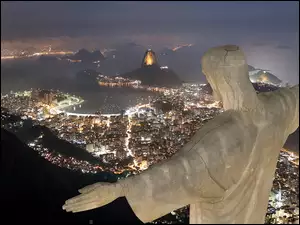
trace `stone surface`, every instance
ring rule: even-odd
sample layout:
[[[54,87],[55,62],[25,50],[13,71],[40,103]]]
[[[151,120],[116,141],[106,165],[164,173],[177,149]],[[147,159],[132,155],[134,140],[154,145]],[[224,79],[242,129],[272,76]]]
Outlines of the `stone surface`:
[[[138,218],[144,222],[152,221],[186,205],[190,204],[190,223],[264,223],[268,201],[279,153],[289,134],[293,133],[299,125],[299,85],[292,88],[283,88],[271,93],[262,93],[257,95],[249,79],[248,72],[248,66],[244,54],[238,46],[229,45],[209,49],[204,55],[201,60],[203,71],[214,92],[214,96],[223,102],[224,112],[205,124],[185,146],[170,159],[155,165],[138,175],[126,178],[113,185],[94,185],[81,195],[69,202],[63,207],[69,211],[83,211],[104,205],[120,196],[125,196]],[[103,200],[102,195],[107,195]]]

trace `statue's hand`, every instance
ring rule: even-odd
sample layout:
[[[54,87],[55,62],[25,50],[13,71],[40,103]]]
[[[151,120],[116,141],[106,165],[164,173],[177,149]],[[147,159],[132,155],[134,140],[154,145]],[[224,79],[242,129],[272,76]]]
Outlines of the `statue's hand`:
[[[79,190],[81,194],[66,201],[64,206],[63,204],[63,209],[67,211],[68,212],[74,212],[72,213],[79,212],[89,210],[103,206],[113,201],[119,197],[123,196],[123,191],[122,187],[118,182],[116,183],[103,183],[99,182],[101,183],[96,183],[92,185],[87,186]]]

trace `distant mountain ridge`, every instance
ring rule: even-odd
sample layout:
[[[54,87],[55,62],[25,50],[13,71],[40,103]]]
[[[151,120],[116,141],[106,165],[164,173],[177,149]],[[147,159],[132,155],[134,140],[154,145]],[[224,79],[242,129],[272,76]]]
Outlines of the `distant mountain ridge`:
[[[78,52],[71,56],[69,56],[65,57],[71,60],[81,60],[83,62],[92,62],[105,60],[105,59],[104,55],[99,51],[101,50],[95,50],[97,51],[90,52],[87,50],[83,48],[84,49],[80,49]]]
[[[263,71],[261,70],[253,74],[249,74],[249,79],[250,77],[251,82],[260,82],[274,85],[278,85],[282,83],[282,81],[273,74],[267,71]]]
[[[252,83],[252,84],[254,88],[257,92],[265,92],[274,91],[278,89],[279,87],[274,85],[261,83]],[[208,82],[203,88],[204,91],[208,94],[212,95],[213,90],[212,89],[210,84]]]
[[[62,206],[67,199],[79,194],[77,190],[87,185],[97,182],[115,182],[116,178],[111,176],[107,173],[93,174],[84,174],[68,170],[69,169],[57,167],[38,155],[38,153],[24,144],[13,134],[1,128],[1,176],[3,183],[1,187],[2,194],[0,198],[3,205],[1,220],[6,224],[11,224],[12,221],[18,224],[61,224],[66,225],[119,223],[126,222],[137,224],[142,224],[132,211],[125,198],[119,198],[112,203],[104,207],[76,214],[66,212],[62,210]],[[119,216],[115,216],[116,210]],[[18,215],[12,217],[12,214]]]
[[[251,81],[251,82],[256,83],[260,83],[258,82],[274,85],[278,85],[282,83],[282,80],[281,80],[273,74],[268,70],[267,70],[256,68],[250,65],[248,65],[249,77]]]

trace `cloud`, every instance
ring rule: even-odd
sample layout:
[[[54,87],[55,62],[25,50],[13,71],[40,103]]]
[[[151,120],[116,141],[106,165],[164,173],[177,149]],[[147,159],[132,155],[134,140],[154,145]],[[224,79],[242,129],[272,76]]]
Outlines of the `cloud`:
[[[276,48],[281,49],[291,49],[293,48],[287,45],[279,45],[277,46],[276,47]]]
[[[259,43],[253,43],[253,46],[257,46],[258,47],[263,46],[267,46],[269,44],[265,43],[261,43],[257,42]]]
[[[210,30],[226,30],[229,32],[244,32],[248,31],[249,35],[254,35],[259,32],[274,31],[291,30],[298,26],[297,21],[297,16],[299,12],[293,3],[278,3],[254,2],[250,3],[228,2],[138,2],[71,2],[58,1],[60,2],[6,2],[2,3],[1,12],[1,39],[31,38],[46,37],[68,36],[72,37],[98,35],[115,36],[135,34],[149,34],[154,33],[165,34],[204,33]],[[279,12],[282,16],[278,17]]]
[[[163,47],[173,47],[181,44],[192,43],[199,46],[194,56],[188,56],[186,65],[178,64],[197,68],[199,61],[193,59],[210,47],[227,44],[237,44],[245,47],[245,52],[253,65],[268,69],[283,76],[288,80],[298,81],[298,64],[299,10],[299,2],[149,2],[93,2],[89,1],[67,2],[62,1],[52,2],[30,2],[1,2],[1,48],[10,48],[17,49],[32,45],[38,48],[47,45],[54,47],[75,50],[80,48],[95,49],[109,48],[113,44],[127,41],[133,41],[146,47],[151,46],[154,50]],[[193,61],[193,65],[187,64]]]

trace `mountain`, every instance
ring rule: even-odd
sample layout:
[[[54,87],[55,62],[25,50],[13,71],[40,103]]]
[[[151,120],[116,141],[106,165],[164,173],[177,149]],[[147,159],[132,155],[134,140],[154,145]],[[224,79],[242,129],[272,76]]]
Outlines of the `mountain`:
[[[70,58],[74,60],[80,60],[89,59],[90,56],[91,58],[91,54],[88,50],[84,49],[80,49],[79,51],[72,56]]]
[[[131,209],[125,198],[119,198],[109,205],[93,210],[75,214],[66,212],[62,210],[62,206],[67,199],[78,194],[77,190],[82,187],[99,181],[106,182],[115,182],[117,178],[106,173],[102,173],[94,175],[78,173],[64,168],[57,167],[38,155],[38,153],[24,144],[13,134],[1,128],[1,195],[2,213],[1,220],[6,224],[13,222],[17,224],[62,224],[66,225],[71,224],[89,224],[124,223],[143,224],[135,215]],[[118,216],[115,216],[117,212]]]
[[[91,52],[85,49],[80,49],[78,52],[71,56],[67,56],[68,59],[73,60],[81,60],[82,62],[86,62],[91,63],[97,61],[101,61],[105,59],[105,58],[102,53],[98,50]]]
[[[267,70],[256,68],[250,65],[248,65],[249,77],[252,83],[262,83],[274,85],[278,85],[282,83],[282,81],[273,74],[271,73]]]
[[[250,74],[249,77],[252,83],[253,82],[259,82],[274,85],[278,85],[282,83],[282,81],[273,74],[267,71],[259,70],[255,71],[253,71],[253,74]]]
[[[104,55],[99,51],[101,50],[95,50],[97,51],[93,51],[91,54],[91,58],[95,60],[93,61],[101,61],[105,59]]]
[[[48,149],[48,151],[56,155],[61,155],[64,157],[72,157],[78,160],[83,160],[87,161],[92,164],[99,164],[99,160],[86,151],[80,148],[69,142],[59,138],[48,128],[44,126],[37,125],[33,126],[31,119],[27,119],[23,120],[20,116],[18,116],[8,113],[8,110],[2,107],[1,108],[1,127],[5,129],[14,133],[22,142],[27,144],[32,142],[37,141],[36,143]],[[15,126],[11,126],[12,123]]]
[[[60,139],[48,128],[44,126],[40,126],[38,125],[26,130],[25,136],[23,131],[23,134],[17,133],[17,136],[25,143],[32,141],[41,135],[43,136],[40,140],[40,144],[51,152],[62,155],[66,157],[72,157],[78,160],[83,160],[87,161],[91,163],[98,164],[99,160],[91,155],[91,154],[80,148],[75,146],[75,145],[64,140]]]
[[[257,92],[265,92],[274,91],[278,89],[280,87],[271,84],[265,83],[256,82],[252,83],[252,84],[254,88]]]
[[[170,87],[177,86],[181,86],[183,82],[173,70],[166,68],[160,68],[158,61],[154,52],[150,49],[148,49],[145,53],[144,57],[142,61],[141,67],[134,70],[130,72],[124,74],[120,77],[125,77],[130,79],[139,80],[142,82],[142,85],[159,86]]]
[[[280,87],[276,86],[272,85],[273,84],[257,83],[252,83],[252,84],[254,88],[257,92],[265,92],[274,91],[278,89]],[[212,95],[213,90],[212,89],[209,83],[208,83],[204,86],[203,86],[202,90],[208,94]]]

